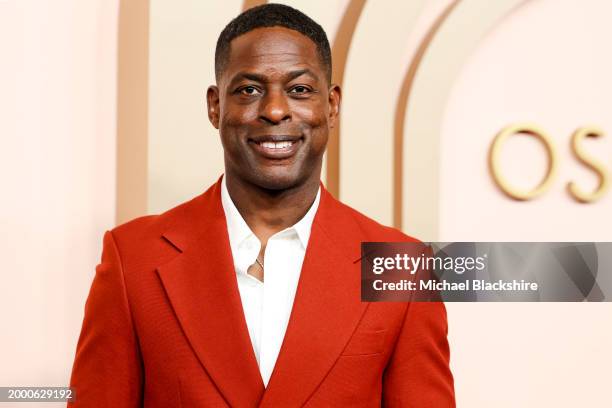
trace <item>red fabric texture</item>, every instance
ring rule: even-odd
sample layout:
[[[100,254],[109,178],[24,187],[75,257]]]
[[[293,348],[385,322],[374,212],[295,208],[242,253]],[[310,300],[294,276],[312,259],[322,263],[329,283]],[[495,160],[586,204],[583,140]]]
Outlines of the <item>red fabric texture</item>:
[[[314,220],[291,315],[284,341],[268,386],[264,387],[250,341],[239,294],[220,195],[220,180],[206,192],[162,214],[137,218],[105,233],[102,254],[86,304],[83,324],[77,347],[71,380],[77,400],[68,407],[311,407],[398,407],[443,408],[455,406],[453,380],[449,367],[446,312],[443,303],[361,303],[360,242],[365,241],[403,242],[416,240],[398,231],[379,224],[336,200],[322,187],[320,204]]]

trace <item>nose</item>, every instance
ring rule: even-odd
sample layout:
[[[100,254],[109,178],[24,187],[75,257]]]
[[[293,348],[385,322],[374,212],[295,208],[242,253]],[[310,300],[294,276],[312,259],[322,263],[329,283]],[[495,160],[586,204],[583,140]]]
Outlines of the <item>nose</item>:
[[[283,90],[269,90],[262,99],[260,112],[259,116],[260,120],[270,124],[278,124],[284,121],[291,119],[291,111],[288,103],[287,96]]]

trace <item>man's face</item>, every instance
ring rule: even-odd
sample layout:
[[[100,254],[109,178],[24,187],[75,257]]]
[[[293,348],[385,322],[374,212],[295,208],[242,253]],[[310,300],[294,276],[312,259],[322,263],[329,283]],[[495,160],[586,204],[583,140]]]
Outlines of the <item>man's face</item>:
[[[266,189],[281,190],[298,186],[315,179],[317,183],[320,177],[322,158],[328,139],[329,129],[336,124],[340,100],[340,88],[328,84],[325,69],[320,59],[315,43],[298,32],[280,27],[256,29],[234,39],[231,44],[229,57],[216,86],[209,87],[207,97],[209,120],[219,130],[224,150],[226,173],[231,176]]]

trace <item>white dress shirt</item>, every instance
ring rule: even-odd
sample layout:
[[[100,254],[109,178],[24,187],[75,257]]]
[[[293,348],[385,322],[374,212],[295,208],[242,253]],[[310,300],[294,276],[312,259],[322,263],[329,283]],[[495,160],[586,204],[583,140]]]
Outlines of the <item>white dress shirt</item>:
[[[227,189],[225,177],[223,175],[221,195],[222,205],[225,213],[229,238],[239,290],[249,333],[261,375],[265,386],[267,386],[278,356],[283,341],[292,307],[311,230],[312,223],[320,201],[320,186],[312,206],[302,219],[292,226],[274,234],[268,240],[263,258],[264,270],[264,283],[247,273],[249,266],[255,263],[261,248],[261,243],[251,230],[233,203]]]

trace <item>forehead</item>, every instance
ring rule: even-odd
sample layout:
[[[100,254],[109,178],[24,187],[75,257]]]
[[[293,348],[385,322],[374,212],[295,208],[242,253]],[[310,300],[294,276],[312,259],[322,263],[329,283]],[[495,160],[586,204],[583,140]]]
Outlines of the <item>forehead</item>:
[[[296,31],[282,27],[266,27],[253,30],[238,37],[231,41],[229,53],[224,73],[230,78],[238,72],[243,71],[249,71],[261,73],[272,73],[286,70],[307,68],[317,74],[324,75],[324,70],[321,63],[316,44],[309,38]]]

